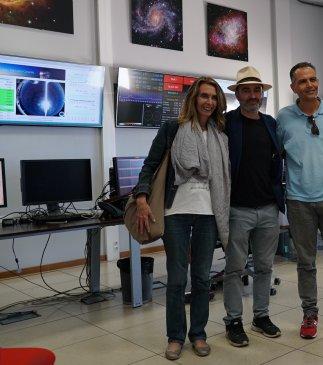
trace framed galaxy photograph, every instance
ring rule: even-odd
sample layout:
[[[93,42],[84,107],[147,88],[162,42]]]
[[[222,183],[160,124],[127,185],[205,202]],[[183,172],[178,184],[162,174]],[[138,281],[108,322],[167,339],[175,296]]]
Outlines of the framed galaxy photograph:
[[[40,29],[72,34],[74,33],[73,18],[73,0],[0,0],[0,23],[26,27]]]
[[[243,61],[248,61],[248,43],[247,20],[247,13],[242,11],[229,8],[209,3],[207,3],[208,52],[209,56],[219,57]]]
[[[132,38],[132,43],[181,51],[183,50],[183,37],[182,14],[182,0],[131,0]]]

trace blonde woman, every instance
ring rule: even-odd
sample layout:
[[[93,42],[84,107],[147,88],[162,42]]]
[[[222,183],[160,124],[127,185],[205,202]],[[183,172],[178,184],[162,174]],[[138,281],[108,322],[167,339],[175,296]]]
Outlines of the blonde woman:
[[[168,345],[164,356],[170,360],[179,359],[187,332],[186,317],[184,299],[190,251],[191,279],[190,327],[188,335],[195,353],[200,356],[207,356],[210,352],[210,348],[206,341],[205,327],[209,317],[209,275],[215,244],[218,238],[226,245],[228,238],[228,230],[230,183],[227,137],[224,133],[224,113],[226,109],[226,101],[222,89],[212,78],[201,77],[191,86],[184,101],[178,121],[167,122],[163,124],[153,142],[139,177],[139,181],[135,191],[137,206],[137,222],[139,231],[149,230],[149,222],[154,219],[147,201],[149,195],[151,180],[167,149],[171,149],[171,161],[168,167],[165,196],[165,232],[163,238],[167,259],[167,273],[166,314]]]

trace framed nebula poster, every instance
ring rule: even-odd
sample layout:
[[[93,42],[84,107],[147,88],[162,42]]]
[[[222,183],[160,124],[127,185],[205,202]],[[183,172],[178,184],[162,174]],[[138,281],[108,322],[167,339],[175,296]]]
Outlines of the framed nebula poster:
[[[131,27],[132,39],[132,43],[181,51],[183,50],[183,37],[182,14],[182,0],[131,0],[131,18],[132,22]]]
[[[247,20],[247,13],[242,11],[229,8],[209,3],[207,3],[207,20],[208,42],[208,55],[212,56],[244,61],[248,61],[248,43]]]
[[[73,18],[73,0],[0,0],[0,23],[26,27],[53,31],[72,34],[74,33]]]

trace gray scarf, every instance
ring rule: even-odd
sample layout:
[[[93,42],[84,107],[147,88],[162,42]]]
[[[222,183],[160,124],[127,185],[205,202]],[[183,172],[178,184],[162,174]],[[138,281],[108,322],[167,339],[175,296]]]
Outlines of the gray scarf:
[[[197,129],[192,129],[192,125],[189,121],[180,126],[174,140],[171,150],[171,156],[172,162],[175,172],[175,185],[180,185],[188,181],[192,176],[196,177],[200,180],[209,181],[212,208],[216,220],[219,236],[223,246],[226,247],[228,241],[229,229],[230,188],[231,184],[230,174],[230,170],[227,135],[217,129],[215,122],[211,120],[208,124],[207,137],[207,145],[206,145],[200,124]]]

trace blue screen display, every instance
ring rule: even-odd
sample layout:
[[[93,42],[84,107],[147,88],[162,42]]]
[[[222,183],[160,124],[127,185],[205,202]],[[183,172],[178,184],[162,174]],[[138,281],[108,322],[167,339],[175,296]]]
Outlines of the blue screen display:
[[[13,125],[32,125],[63,126],[102,127],[102,113],[103,97],[104,75],[105,71],[103,66],[86,65],[45,60],[7,56],[0,55],[0,124]]]

